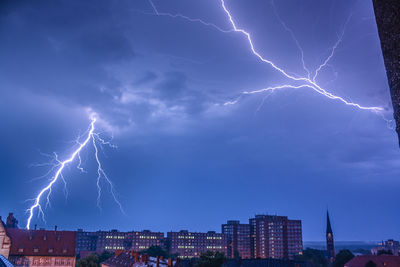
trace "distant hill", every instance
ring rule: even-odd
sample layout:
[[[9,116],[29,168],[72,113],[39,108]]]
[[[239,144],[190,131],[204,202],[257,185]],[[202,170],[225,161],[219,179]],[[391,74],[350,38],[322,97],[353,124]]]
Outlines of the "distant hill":
[[[344,249],[347,249],[351,251],[356,254],[370,254],[371,252],[370,253],[371,248],[376,247],[378,243],[379,242],[373,241],[335,241],[335,251],[337,252]],[[326,242],[324,241],[304,241],[303,244],[304,249],[308,247],[309,248],[317,249],[322,250],[326,250]]]

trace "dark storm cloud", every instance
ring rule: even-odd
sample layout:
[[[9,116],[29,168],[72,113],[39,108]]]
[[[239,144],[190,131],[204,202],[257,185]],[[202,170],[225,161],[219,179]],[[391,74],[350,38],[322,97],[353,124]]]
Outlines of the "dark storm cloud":
[[[134,85],[138,86],[155,81],[158,77],[158,76],[155,72],[147,70],[139,79],[137,79],[134,83]]]
[[[119,82],[109,74],[105,68],[109,65],[134,58],[134,54],[128,40],[121,31],[111,23],[111,15],[100,7],[102,1],[98,1],[98,14],[94,15],[80,5],[72,7],[64,1],[50,1],[47,5],[29,4],[23,5],[3,18],[4,22],[2,29],[3,33],[6,37],[2,43],[2,61],[0,66],[3,71],[3,81],[15,88],[27,90],[40,94],[45,94],[63,98],[67,101],[74,102],[79,105],[89,105],[97,102],[105,104],[111,100],[114,96],[119,94]]]
[[[160,98],[173,99],[180,97],[187,87],[187,78],[183,73],[179,72],[168,72],[164,74],[163,80],[158,83],[154,88],[157,91],[160,96]]]
[[[53,195],[53,206],[46,213],[49,224],[57,224],[66,228],[118,228],[122,230],[141,228],[164,231],[185,228],[200,231],[220,229],[220,224],[227,219],[247,219],[255,213],[268,211],[303,220],[305,239],[322,239],[323,229],[322,218],[327,204],[332,209],[340,239],[380,239],[395,234],[397,216],[392,214],[399,200],[398,189],[399,161],[396,138],[379,114],[347,106],[339,101],[329,99],[307,89],[277,91],[271,94],[247,95],[235,105],[223,106],[224,101],[237,99],[241,92],[289,82],[284,77],[252,55],[245,37],[236,33],[222,33],[211,27],[183,20],[144,14],[153,10],[147,1],[101,0],[76,1],[72,0],[42,0],[38,1],[2,1],[0,9],[0,106],[1,132],[0,177],[7,185],[0,188],[1,201],[0,212],[4,215],[12,208],[23,222],[27,205],[23,200],[31,197],[43,183],[27,182],[35,176],[42,174],[41,169],[27,167],[30,163],[47,161],[36,151],[67,153],[76,136],[87,128],[88,112],[94,111],[100,116],[99,129],[107,138],[113,130],[118,150],[105,149],[104,166],[115,184],[128,215],[123,217],[104,193],[104,212],[100,213],[94,208],[96,195],[89,148],[85,155],[88,170],[86,174],[76,174],[74,166],[67,170],[70,196],[67,203],[56,188]],[[385,105],[389,102],[387,85],[374,20],[364,19],[373,16],[372,5],[354,1],[306,1],[301,4],[282,0],[275,3],[282,17],[293,29],[305,50],[305,59],[310,66],[317,65],[329,51],[354,5],[358,8],[350,22],[343,41],[334,58],[319,78],[329,91],[365,105]],[[255,46],[263,56],[274,59],[279,66],[287,66],[296,73],[303,73],[299,53],[293,41],[273,14],[270,3],[263,1],[252,2],[229,0],[227,4],[240,25],[251,31]],[[229,24],[219,2],[212,0],[196,1],[155,1],[164,12],[181,13],[208,20],[226,29]],[[367,216],[371,218],[384,218],[385,226],[376,230],[377,221],[358,222]]]

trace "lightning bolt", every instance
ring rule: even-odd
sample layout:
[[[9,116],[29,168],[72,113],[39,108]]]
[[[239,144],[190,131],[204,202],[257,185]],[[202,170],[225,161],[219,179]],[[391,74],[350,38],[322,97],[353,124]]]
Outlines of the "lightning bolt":
[[[292,30],[285,24],[277,13],[273,2],[271,2],[274,8],[275,15],[284,28],[289,32],[296,45],[300,51],[303,68],[307,72],[307,77],[301,76],[297,77],[290,74],[282,68],[272,61],[262,56],[255,47],[250,33],[244,29],[240,28],[235,21],[231,13],[227,7],[224,0],[220,0],[221,6],[224,12],[227,16],[232,28],[231,30],[225,30],[216,25],[199,19],[195,19],[179,14],[163,13],[159,12],[157,8],[151,0],[148,0],[156,15],[161,16],[168,16],[172,18],[176,18],[179,17],[192,22],[198,22],[206,26],[210,26],[224,33],[236,32],[242,34],[247,40],[250,49],[253,55],[259,59],[263,63],[268,65],[280,73],[290,81],[303,83],[298,86],[288,84],[264,88],[252,91],[245,91],[235,100],[225,102],[224,105],[234,105],[241,99],[243,95],[255,94],[270,91],[287,88],[295,89],[304,88],[308,88],[330,99],[339,101],[349,106],[353,106],[362,110],[367,110],[375,112],[383,111],[383,107],[371,106],[364,106],[347,100],[341,97],[329,92],[318,84],[316,80],[320,71],[327,66],[329,62],[334,55],[337,48],[342,41],[346,26],[350,19],[350,16],[347,20],[342,32],[339,36],[338,40],[333,46],[329,55],[315,71],[313,76],[311,79],[311,71],[306,66],[304,58],[304,53]]]
[[[51,169],[57,169],[47,185],[42,189],[34,199],[34,204],[26,211],[30,214],[27,220],[26,229],[30,230],[30,225],[36,209],[38,210],[38,214],[42,215],[44,221],[44,212],[40,203],[43,197],[47,198],[46,199],[46,207],[50,205],[50,196],[52,192],[53,185],[60,179],[64,182],[64,191],[66,195],[66,181],[63,175],[63,171],[66,166],[71,163],[78,157],[78,163],[77,168],[82,171],[84,170],[81,166],[82,161],[81,160],[80,153],[88,144],[91,140],[95,150],[95,158],[97,165],[97,180],[98,194],[97,203],[100,207],[100,200],[101,192],[100,181],[102,177],[104,178],[109,185],[111,194],[114,200],[119,206],[122,212],[124,213],[121,203],[117,199],[113,185],[111,181],[102,167],[101,163],[98,156],[98,148],[96,142],[97,140],[101,144],[112,146],[109,142],[104,141],[98,134],[94,132],[95,128],[96,118],[92,115],[90,125],[88,130],[87,135],[83,142],[79,142],[79,140],[76,140],[78,147],[69,157],[63,161],[59,160],[58,155],[54,153],[57,164]]]
[[[205,25],[203,26],[208,26],[212,27],[217,30],[223,33],[229,33],[234,31],[232,30],[225,30],[213,23],[206,22],[200,19],[196,18],[191,18],[182,14],[179,13],[175,14],[160,12],[158,10],[152,0],[148,0],[154,11],[157,16],[167,16],[173,18],[180,18],[191,22],[195,22]]]
[[[221,5],[223,9],[228,17],[234,31],[240,33],[245,36],[249,44],[251,50],[254,55],[261,61],[269,65],[282,74],[287,78],[294,81],[301,81],[306,83],[299,87],[307,87],[324,96],[334,100],[338,100],[342,102],[347,105],[356,107],[363,110],[381,111],[384,109],[380,107],[369,107],[363,106],[359,104],[348,101],[341,97],[333,94],[327,91],[317,84],[315,81],[319,71],[325,66],[333,56],[336,48],[339,44],[342,38],[340,38],[340,41],[336,43],[333,49],[331,54],[317,70],[312,80],[308,77],[295,77],[289,74],[284,70],[271,61],[263,57],[260,53],[256,51],[250,33],[245,30],[238,27],[233,18],[230,12],[227,8],[225,4],[225,0],[221,0]],[[264,91],[280,89],[285,88],[292,88],[295,86],[278,86],[264,89],[247,92],[243,92],[243,94],[250,94],[264,92]],[[230,104],[238,102],[236,101],[232,102],[227,102],[224,104]]]

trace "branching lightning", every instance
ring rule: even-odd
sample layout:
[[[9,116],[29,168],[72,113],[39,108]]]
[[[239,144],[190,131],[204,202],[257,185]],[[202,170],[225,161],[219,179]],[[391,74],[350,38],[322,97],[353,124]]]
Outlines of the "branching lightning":
[[[168,16],[172,18],[176,18],[179,17],[192,22],[199,22],[206,26],[210,26],[224,33],[234,32],[242,34],[247,40],[250,49],[253,55],[257,57],[262,62],[270,66],[288,79],[294,82],[299,82],[303,84],[297,86],[288,84],[275,86],[252,91],[245,91],[235,100],[225,102],[224,105],[232,105],[237,103],[243,95],[254,94],[270,91],[274,91],[278,89],[291,88],[291,89],[308,88],[332,100],[338,100],[347,105],[355,107],[364,110],[368,110],[376,112],[383,111],[383,107],[365,106],[347,100],[329,92],[318,84],[316,80],[320,71],[325,67],[326,67],[334,55],[337,48],[342,41],[345,29],[351,17],[349,17],[337,41],[332,48],[331,52],[328,56],[316,70],[313,74],[307,67],[305,63],[303,50],[300,45],[293,32],[282,20],[277,13],[277,12],[272,1],[272,4],[274,8],[275,15],[282,25],[290,34],[301,54],[301,59],[303,68],[308,76],[299,76],[297,77],[292,75],[272,61],[262,56],[255,47],[250,33],[238,26],[226,5],[224,0],[220,0],[221,6],[227,16],[232,28],[231,30],[224,30],[214,24],[198,19],[194,19],[180,14],[162,13],[158,11],[152,0],[148,0],[157,16]]]
[[[233,30],[225,30],[213,23],[206,22],[200,19],[196,18],[191,18],[182,14],[178,13],[179,14],[173,14],[169,13],[159,12],[157,8],[152,1],[153,0],[149,0],[149,2],[153,9],[156,15],[161,16],[167,16],[173,18],[180,18],[191,22],[195,22],[203,24],[204,26],[208,26],[212,27],[217,30],[223,33],[226,33],[233,32]]]
[[[64,193],[67,194],[66,185],[66,181],[63,175],[63,171],[66,166],[71,163],[78,157],[78,163],[77,167],[80,171],[85,172],[81,165],[82,161],[80,155],[81,151],[87,146],[89,142],[92,142],[95,153],[95,158],[97,165],[97,181],[96,183],[98,190],[97,204],[100,208],[101,187],[100,183],[103,176],[110,189],[110,192],[114,200],[118,205],[123,213],[122,205],[117,199],[113,185],[103,168],[98,156],[98,149],[96,141],[101,143],[99,145],[107,145],[115,147],[110,143],[101,138],[98,133],[95,133],[95,128],[96,118],[92,117],[89,129],[88,129],[86,138],[81,142],[77,138],[76,142],[78,146],[69,157],[63,161],[59,160],[58,154],[54,153],[54,158],[57,163],[52,167],[51,171],[56,169],[55,173],[50,180],[50,182],[39,192],[37,196],[33,199],[34,203],[27,211],[29,214],[27,221],[26,228],[30,229],[31,221],[34,215],[35,210],[38,210],[38,215],[41,215],[44,221],[44,212],[41,203],[42,198],[45,197],[46,201],[45,208],[50,205],[50,196],[52,192],[53,185],[60,179],[64,182]]]

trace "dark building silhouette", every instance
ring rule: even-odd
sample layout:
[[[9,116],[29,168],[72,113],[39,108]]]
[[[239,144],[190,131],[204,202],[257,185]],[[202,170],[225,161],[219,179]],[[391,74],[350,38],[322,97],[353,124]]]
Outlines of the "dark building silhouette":
[[[222,233],[226,235],[227,239],[227,257],[230,258],[239,258],[239,257],[243,259],[247,258],[251,258],[250,247],[250,224],[241,224],[240,221],[234,220],[230,220],[226,222],[228,223],[222,225]]]
[[[327,221],[326,236],[327,252],[327,256],[330,262],[334,262],[333,261],[335,257],[334,240],[333,233],[330,221],[329,213],[327,210]]]
[[[400,139],[400,0],[373,0],[375,14],[381,45],[390,90],[394,114],[394,118],[396,121],[396,130]]]
[[[10,212],[7,218],[6,223],[6,227],[9,228],[18,228],[18,220],[12,215],[14,214]]]

